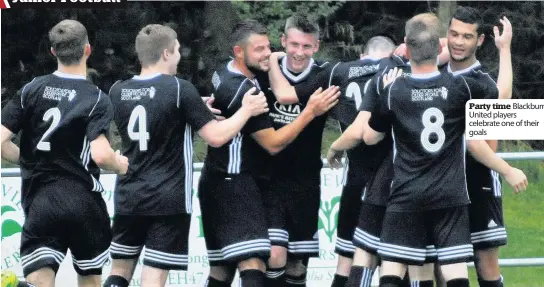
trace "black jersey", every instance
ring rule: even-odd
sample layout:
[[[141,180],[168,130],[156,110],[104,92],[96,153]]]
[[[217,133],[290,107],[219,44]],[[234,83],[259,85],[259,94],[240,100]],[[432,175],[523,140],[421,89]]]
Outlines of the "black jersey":
[[[173,76],[157,74],[144,77],[136,76],[128,80],[114,84],[110,90],[110,96],[115,109],[114,119],[122,139],[122,153],[129,158],[129,168],[127,174],[118,177],[115,196],[115,213],[122,215],[169,215],[191,212],[193,168],[193,145],[192,138],[193,132],[199,130],[214,118],[191,83]]]
[[[321,150],[322,136],[326,120],[326,114],[313,119],[305,128],[292,143],[274,157],[274,168],[273,172],[277,178],[287,177],[314,184],[320,180],[320,171],[323,165],[321,158]],[[275,95],[270,91],[266,93],[270,110],[269,114],[275,129],[279,129],[295,120],[305,107],[311,95],[320,87],[326,89],[328,85],[329,76],[333,65],[328,62],[321,63],[312,59],[307,69],[297,75],[294,74],[287,69],[286,56],[280,60],[280,66],[283,74],[295,89],[300,103],[284,105],[277,102]]]
[[[238,174],[244,172],[250,172],[253,176],[261,178],[268,178],[270,175],[269,164],[264,164],[270,161],[270,156],[267,151],[258,144],[251,134],[263,129],[272,128],[272,124],[267,114],[263,114],[250,118],[238,135],[233,138],[230,142],[218,148],[209,146],[205,162],[206,168],[221,172],[225,174]],[[256,79],[251,80],[235,68],[233,66],[232,61],[213,73],[212,79],[212,83],[214,87],[214,98],[215,96],[214,108],[221,110],[221,114],[227,118],[231,117],[241,107],[244,94],[251,88],[256,87],[255,95],[261,90],[261,87]]]
[[[380,70],[380,66],[381,59],[367,59],[369,58],[350,62],[339,63],[334,66],[330,77],[329,85],[335,85],[340,87],[341,91],[341,96],[337,105],[331,109],[330,114],[332,117],[339,121],[340,127],[343,133],[349,125],[351,125],[357,116],[359,107],[360,107],[364,97],[366,97],[365,90],[368,90],[371,80]],[[379,167],[384,158],[391,150],[391,141],[383,141],[377,145],[369,146],[363,143],[347,151],[347,180],[346,184],[351,185],[362,184],[366,182]]]
[[[483,88],[481,88],[479,93],[472,93],[472,99],[498,99],[499,93],[495,80],[484,70],[479,61],[477,61],[472,65],[465,69],[453,72],[449,64],[443,67],[442,72],[448,72],[453,75],[461,75],[479,82]],[[467,177],[482,178],[490,177],[490,169],[476,160],[470,153],[467,153],[466,161],[467,167]]]
[[[369,122],[370,127],[377,131],[384,132],[393,129],[394,153],[394,176],[389,204],[390,211],[411,211],[437,209],[469,204],[466,184],[464,124],[465,116],[465,105],[471,94],[480,92],[482,87],[479,83],[464,78],[438,72],[422,75],[406,75],[398,78],[381,92],[388,96],[382,97]]]
[[[102,134],[107,134],[113,115],[112,107],[109,97],[98,88],[82,76],[71,75],[57,71],[51,74],[35,78],[18,91],[2,111],[2,124],[15,134],[21,131],[20,148],[20,160],[22,184],[23,207],[30,192],[44,183],[62,179],[72,179],[86,185],[89,190],[100,192],[104,190],[99,181],[100,170],[92,159],[90,152],[90,143]],[[69,197],[70,191],[67,187],[66,192]]]

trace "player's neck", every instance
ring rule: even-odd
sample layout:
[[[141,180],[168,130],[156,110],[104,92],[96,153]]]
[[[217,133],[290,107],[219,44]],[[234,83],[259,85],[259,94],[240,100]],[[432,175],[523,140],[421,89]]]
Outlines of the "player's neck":
[[[144,77],[147,76],[158,74],[163,74],[168,75],[169,73],[168,68],[164,67],[163,67],[160,65],[153,65],[155,66],[142,67],[141,71],[140,72],[140,76]]]
[[[477,62],[475,55],[472,55],[472,56],[468,58],[463,61],[454,61],[454,60],[450,58],[449,65],[452,72],[463,70],[466,69],[470,67],[475,63]]]
[[[254,75],[244,63],[237,59],[235,59],[232,64],[233,64],[233,67],[239,71],[248,78],[251,79],[255,78],[255,73]]]
[[[83,76],[86,77],[87,75],[87,68],[86,63],[81,63],[77,65],[73,65],[67,66],[60,63],[58,63],[58,67],[57,70],[62,73],[66,74]]]
[[[411,73],[414,74],[425,74],[432,73],[438,71],[438,66],[437,68],[436,64],[426,64],[416,65],[418,64],[411,63]]]

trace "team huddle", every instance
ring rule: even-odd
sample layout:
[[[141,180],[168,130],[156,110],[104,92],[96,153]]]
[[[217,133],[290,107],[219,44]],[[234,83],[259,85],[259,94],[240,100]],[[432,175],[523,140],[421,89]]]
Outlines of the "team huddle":
[[[145,26],[136,37],[135,48],[142,68],[139,75],[113,84],[107,95],[86,79],[86,62],[91,52],[85,27],[75,20],[64,20],[50,30],[51,51],[58,61],[58,71],[35,79],[23,86],[2,111],[2,158],[21,165],[22,201],[25,218],[21,240],[21,258],[25,280],[20,286],[54,286],[56,271],[70,248],[79,286],[128,287],[143,250],[142,286],[164,286],[170,270],[187,270],[193,177],[193,136],[195,131],[209,146],[197,189],[210,268],[205,287],[231,287],[237,270],[243,287],[306,286],[308,259],[319,256],[318,227],[322,136],[328,116],[338,121],[343,134],[331,145],[326,158],[332,168],[345,168],[335,251],[340,256],[332,286],[370,286],[375,269],[380,265],[380,286],[469,286],[467,262],[475,261],[480,287],[504,286],[498,263],[498,247],[506,244],[499,173],[517,193],[528,187],[525,175],[496,155],[497,141],[465,140],[465,103],[471,99],[510,99],[512,94],[511,25],[506,17],[501,18],[502,34],[494,27],[494,40],[500,56],[498,77],[495,83],[474,55],[484,40],[483,25],[476,9],[460,7],[449,22],[447,38],[440,38],[438,17],[430,13],[418,14],[406,22],[404,44],[397,47],[391,39],[380,35],[367,40],[360,60],[334,63],[316,61],[312,55],[319,50],[319,26],[298,14],[287,19],[281,41],[286,52],[271,52],[266,27],[251,19],[238,22],[231,35],[233,58],[216,69],[212,77],[213,97],[204,99],[190,82],[176,77],[180,54],[176,31],[157,24]],[[118,173],[114,196],[113,227],[101,195],[100,168]],[[115,153],[107,139],[112,121],[118,127],[123,148]],[[102,283],[102,267],[112,257],[112,270]],[[11,140],[14,134],[21,132],[19,148]]]

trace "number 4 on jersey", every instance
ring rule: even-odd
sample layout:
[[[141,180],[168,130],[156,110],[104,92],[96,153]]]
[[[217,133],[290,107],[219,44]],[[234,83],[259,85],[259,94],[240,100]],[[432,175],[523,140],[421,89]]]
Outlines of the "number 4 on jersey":
[[[144,107],[138,104],[133,110],[130,117],[127,130],[130,139],[135,141],[139,141],[139,147],[140,151],[147,151],[147,144],[150,137],[147,131],[147,116],[146,111]],[[136,123],[138,123],[138,127],[137,132],[135,130]]]

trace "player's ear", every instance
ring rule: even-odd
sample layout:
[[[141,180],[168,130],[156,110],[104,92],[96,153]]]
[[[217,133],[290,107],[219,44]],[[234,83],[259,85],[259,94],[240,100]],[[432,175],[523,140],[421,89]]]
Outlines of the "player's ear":
[[[318,51],[320,46],[320,40],[317,40],[316,43],[314,50],[314,53]]]
[[[168,49],[164,49],[162,53],[162,59],[163,57],[164,61],[167,61],[170,56],[170,51],[169,53]]]
[[[244,50],[241,46],[237,45],[233,47],[233,51],[235,58],[244,58]]]
[[[92,49],[89,43],[87,43],[84,48],[84,55],[88,57],[89,56],[91,55]]]
[[[406,49],[406,57],[407,59],[411,59],[411,52],[409,48],[407,46]]]
[[[439,48],[438,46],[439,50],[438,55],[442,54],[442,51],[443,49],[442,45],[439,44]]]
[[[286,40],[287,42],[286,37],[286,36],[283,32],[281,38],[281,43],[283,48],[286,48],[287,45]]]
[[[52,48],[54,47],[50,47],[50,51],[52,55],[56,57],[56,54],[54,49]]]
[[[477,47],[480,47],[483,43],[485,39],[485,34],[481,33],[483,34],[479,35],[477,43]]]

